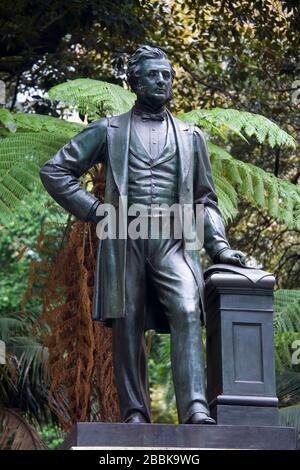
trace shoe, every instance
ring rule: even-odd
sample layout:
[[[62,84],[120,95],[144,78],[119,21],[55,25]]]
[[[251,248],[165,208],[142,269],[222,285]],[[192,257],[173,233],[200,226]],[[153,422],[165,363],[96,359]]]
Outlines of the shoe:
[[[148,424],[149,422],[143,414],[139,413],[134,413],[125,420],[124,423],[130,423],[135,424],[142,423],[146,423]]]
[[[197,412],[193,414],[186,423],[187,424],[200,424],[215,425],[216,423],[216,421],[205,413],[203,412]]]

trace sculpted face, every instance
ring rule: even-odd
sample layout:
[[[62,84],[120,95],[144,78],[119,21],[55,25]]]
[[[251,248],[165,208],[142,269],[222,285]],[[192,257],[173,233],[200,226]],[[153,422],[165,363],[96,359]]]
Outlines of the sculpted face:
[[[139,74],[139,83],[135,91],[139,102],[147,105],[154,109],[158,108],[170,101],[172,89],[172,80],[170,64],[168,60],[160,59],[147,59],[140,65]]]

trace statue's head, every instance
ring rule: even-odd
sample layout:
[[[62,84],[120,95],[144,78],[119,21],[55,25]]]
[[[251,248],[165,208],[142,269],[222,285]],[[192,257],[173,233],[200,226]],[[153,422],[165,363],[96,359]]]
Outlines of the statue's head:
[[[128,62],[127,75],[127,79],[130,86],[137,96],[138,101],[146,104],[154,109],[158,108],[168,102],[172,97],[172,84],[175,74],[175,72],[165,54],[160,48],[148,46],[140,46],[130,58]]]

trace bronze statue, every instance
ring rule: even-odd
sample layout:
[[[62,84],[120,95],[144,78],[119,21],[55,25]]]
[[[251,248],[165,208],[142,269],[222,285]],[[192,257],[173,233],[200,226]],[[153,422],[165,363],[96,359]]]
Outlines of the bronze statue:
[[[231,249],[226,238],[222,217],[218,208],[206,143],[201,130],[175,119],[166,107],[172,96],[173,69],[164,52],[157,47],[141,46],[131,57],[128,64],[128,82],[138,98],[134,106],[128,113],[95,121],[63,147],[41,170],[40,175],[45,188],[60,205],[83,221],[102,221],[100,201],[82,187],[78,178],[97,163],[104,163],[106,173],[105,202],[112,205],[123,219],[125,198],[129,207],[137,203],[149,209],[154,204],[188,206],[194,208],[199,204],[204,205],[204,247],[214,262],[242,265],[245,261],[245,254]],[[93,319],[103,321],[113,328],[113,359],[122,421],[129,423],[151,423],[144,333],[147,328],[171,332],[171,359],[179,423],[215,424],[210,416],[206,399],[201,324],[204,313],[203,290],[203,275],[197,251],[188,249],[185,237],[177,238],[172,235],[166,239],[162,237],[127,238],[122,236],[101,239],[99,243],[95,277]],[[189,230],[195,234],[195,218]],[[150,209],[146,217],[153,217]]]

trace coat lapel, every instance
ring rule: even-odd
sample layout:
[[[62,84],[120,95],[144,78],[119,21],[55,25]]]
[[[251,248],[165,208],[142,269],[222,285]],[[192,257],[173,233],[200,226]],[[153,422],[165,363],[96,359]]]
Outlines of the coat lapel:
[[[130,134],[131,111],[127,112],[127,113],[114,117],[110,119],[110,124],[107,130],[108,148],[109,159],[114,179],[119,191],[120,195],[127,195],[128,169],[128,158]]]
[[[179,184],[178,186],[179,190],[179,194],[181,194],[182,187],[188,174],[193,154],[192,139],[189,131],[191,127],[185,123],[173,118],[173,117],[169,112],[169,115],[174,127],[177,145],[178,151],[179,173]]]

